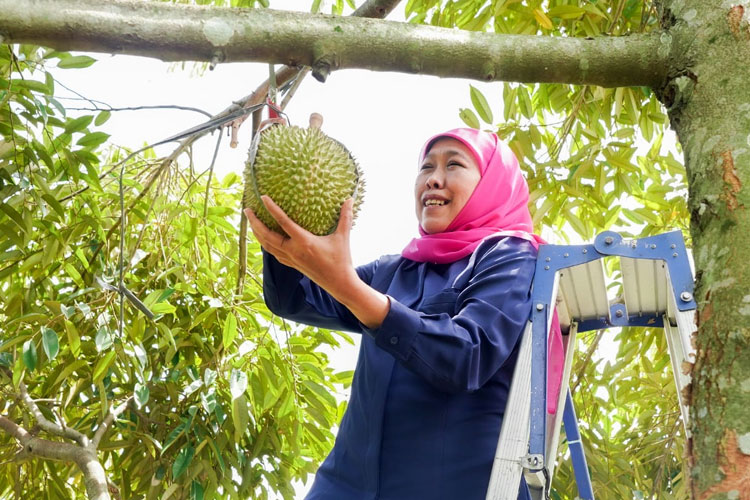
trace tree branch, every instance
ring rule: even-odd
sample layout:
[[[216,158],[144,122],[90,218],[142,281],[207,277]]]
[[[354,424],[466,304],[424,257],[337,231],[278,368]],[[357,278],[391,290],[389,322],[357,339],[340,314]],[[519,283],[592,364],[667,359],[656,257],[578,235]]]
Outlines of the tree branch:
[[[62,442],[57,442],[39,438],[36,437],[7,417],[0,416],[0,428],[16,439],[22,448],[16,455],[16,460],[21,461],[33,457],[37,457],[52,460],[56,460],[72,462],[76,462],[80,459],[81,455],[86,453],[86,450],[76,445]]]
[[[34,417],[41,429],[53,435],[73,440],[82,446],[87,446],[89,441],[86,436],[74,429],[68,427],[63,424],[54,423],[48,420],[41,412],[37,404],[29,395],[26,387],[24,383],[20,382],[19,387],[21,398]]]
[[[229,62],[253,61],[310,66],[319,79],[335,69],[354,68],[467,78],[488,81],[548,82],[601,85],[607,87],[645,85],[659,88],[666,76],[667,60],[672,50],[671,37],[660,37],[661,33],[615,37],[580,38],[498,34],[466,31],[354,17],[327,16],[267,9],[211,8],[158,2],[87,0],[0,0],[0,32],[4,43],[34,43],[58,49],[130,54],[157,58],[165,61],[186,60]]]
[[[103,437],[109,428],[118,417],[126,410],[133,400],[133,396],[131,396],[118,406],[116,407],[110,407],[108,412],[103,421],[96,431],[91,442],[93,449],[97,449]]]
[[[2,429],[8,434],[12,437],[16,439],[20,444],[32,437],[30,433],[20,426],[8,418],[0,415],[0,429]]]

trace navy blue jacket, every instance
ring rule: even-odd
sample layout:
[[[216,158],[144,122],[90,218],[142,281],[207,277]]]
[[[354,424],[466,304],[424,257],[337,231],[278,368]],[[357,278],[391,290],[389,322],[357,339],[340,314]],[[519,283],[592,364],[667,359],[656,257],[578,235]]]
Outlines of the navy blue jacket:
[[[282,265],[269,254],[264,254],[264,296],[269,309],[276,314],[300,323],[363,334],[350,400],[339,429],[333,449],[318,471],[307,500],[484,500],[521,336],[530,313],[530,290],[537,252],[529,242],[509,236],[485,240],[472,255],[450,264],[419,263],[397,256],[386,256],[356,270],[361,279],[377,290],[390,296],[390,310],[380,328],[368,329],[337,301],[294,269]],[[528,498],[524,485],[518,499]]]

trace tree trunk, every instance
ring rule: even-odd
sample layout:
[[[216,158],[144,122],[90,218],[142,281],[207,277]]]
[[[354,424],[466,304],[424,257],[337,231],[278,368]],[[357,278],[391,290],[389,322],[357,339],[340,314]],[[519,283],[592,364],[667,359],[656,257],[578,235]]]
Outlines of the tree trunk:
[[[693,496],[698,499],[750,499],[750,338],[750,220],[748,190],[743,188],[750,180],[750,26],[742,5],[696,0],[677,0],[664,3],[664,22],[670,30],[675,48],[673,55],[689,63],[673,65],[672,79],[661,96],[669,111],[670,119],[683,147],[688,178],[693,250],[697,271],[695,296],[698,306],[697,359],[692,371],[691,402],[691,438],[688,451],[691,468]]]

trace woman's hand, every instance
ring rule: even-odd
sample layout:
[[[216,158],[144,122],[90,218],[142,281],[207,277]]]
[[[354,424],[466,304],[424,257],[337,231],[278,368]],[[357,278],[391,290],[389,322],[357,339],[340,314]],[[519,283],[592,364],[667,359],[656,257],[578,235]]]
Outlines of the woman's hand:
[[[262,247],[284,265],[298,270],[332,294],[339,290],[348,286],[351,280],[349,269],[354,273],[349,248],[349,235],[352,222],[352,200],[347,200],[342,207],[340,220],[334,233],[326,236],[314,235],[298,225],[269,197],[265,195],[261,197],[266,208],[278,223],[287,236],[278,233],[267,228],[248,208],[245,212],[255,235]]]
[[[326,236],[317,236],[302,228],[286,215],[280,207],[269,197],[265,195],[261,197],[266,208],[278,223],[287,236],[282,235],[267,228],[249,209],[244,210],[256,238],[264,249],[275,257],[280,263],[298,270],[322,288],[351,311],[361,322],[370,328],[379,327],[391,307],[388,298],[361,281],[352,264],[349,238],[353,217],[353,199],[348,199],[342,206],[340,218],[335,232]]]

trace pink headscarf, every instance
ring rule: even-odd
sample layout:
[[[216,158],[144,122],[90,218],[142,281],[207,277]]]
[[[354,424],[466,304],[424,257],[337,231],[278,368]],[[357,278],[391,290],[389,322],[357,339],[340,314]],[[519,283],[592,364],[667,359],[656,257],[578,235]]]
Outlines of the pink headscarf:
[[[402,256],[413,261],[442,264],[454,262],[470,255],[485,238],[492,236],[512,236],[527,240],[536,248],[546,242],[533,232],[533,224],[528,208],[528,186],[519,167],[518,161],[511,149],[494,134],[469,128],[458,128],[431,137],[422,148],[419,159],[421,163],[434,143],[441,138],[453,138],[464,144],[473,154],[480,169],[481,177],[467,203],[444,231],[439,233],[428,234],[419,226],[420,237],[412,239],[402,252]],[[555,310],[548,342],[548,377],[547,406],[549,414],[556,412],[563,366],[563,348],[559,323]]]

